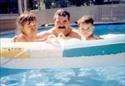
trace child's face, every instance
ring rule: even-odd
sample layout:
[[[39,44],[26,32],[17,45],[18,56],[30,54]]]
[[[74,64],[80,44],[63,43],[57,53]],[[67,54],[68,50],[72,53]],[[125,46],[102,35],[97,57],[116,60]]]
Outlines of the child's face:
[[[23,28],[23,32],[28,35],[31,35],[37,32],[37,22],[35,21],[28,22],[28,21],[24,24]]]
[[[79,23],[79,29],[82,35],[84,35],[86,37],[90,36],[93,32],[93,25],[90,23],[81,23],[83,22]]]

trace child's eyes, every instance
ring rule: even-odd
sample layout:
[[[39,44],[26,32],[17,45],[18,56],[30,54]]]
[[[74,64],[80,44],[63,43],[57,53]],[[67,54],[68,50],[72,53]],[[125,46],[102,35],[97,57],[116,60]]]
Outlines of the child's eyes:
[[[82,30],[89,30],[91,28],[89,27],[85,28],[82,28]]]

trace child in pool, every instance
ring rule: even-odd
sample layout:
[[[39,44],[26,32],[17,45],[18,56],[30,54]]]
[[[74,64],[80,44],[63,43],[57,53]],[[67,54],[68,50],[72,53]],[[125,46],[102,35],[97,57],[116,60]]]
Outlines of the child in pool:
[[[20,15],[17,19],[17,27],[20,32],[20,34],[19,34],[13,38],[13,42],[30,42],[37,41],[41,38],[37,35],[37,19],[35,15],[35,14],[28,12],[26,13],[24,13]]]
[[[88,16],[84,16],[82,17],[77,21],[75,22],[77,23],[79,27],[78,26],[78,31],[81,35],[83,39],[84,38],[87,40],[102,39],[100,37],[93,34],[93,24],[94,20],[90,17]]]

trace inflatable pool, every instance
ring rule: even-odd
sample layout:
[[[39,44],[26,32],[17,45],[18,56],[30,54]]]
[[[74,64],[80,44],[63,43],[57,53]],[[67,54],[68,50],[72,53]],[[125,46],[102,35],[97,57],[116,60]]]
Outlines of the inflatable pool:
[[[0,62],[1,67],[7,68],[20,69],[32,69],[51,68],[73,68],[87,66],[98,66],[102,65],[119,64],[124,64],[125,58],[125,36],[124,34],[118,35],[108,34],[110,35],[102,35],[103,39],[97,40],[81,41],[77,39],[63,40],[59,40],[47,42],[38,42],[22,43],[24,42],[16,43],[8,42],[7,43],[8,39],[4,38],[1,39],[0,56],[1,64]]]

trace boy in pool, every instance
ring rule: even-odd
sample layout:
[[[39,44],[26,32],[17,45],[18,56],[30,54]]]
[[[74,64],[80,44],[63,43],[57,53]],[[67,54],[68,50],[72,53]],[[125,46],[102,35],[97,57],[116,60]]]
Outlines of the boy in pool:
[[[90,17],[88,16],[84,16],[82,17],[77,21],[75,22],[77,23],[79,27],[78,28],[78,32],[81,34],[82,38],[85,38],[85,40],[91,40],[98,39],[102,39],[100,37],[93,34],[93,24],[94,20]]]
[[[17,19],[17,28],[18,28],[20,32],[21,33],[13,38],[13,42],[30,42],[37,41],[41,38],[37,35],[37,21],[36,17],[33,13],[27,12],[28,13],[24,13],[20,15]]]
[[[50,30],[44,33],[42,33],[42,38],[43,36],[44,40],[46,40],[52,35],[54,36],[51,36],[56,38],[57,37],[61,37],[66,39],[73,38],[81,39],[81,37],[78,32],[72,30],[71,26],[70,25],[70,13],[69,12],[62,9],[60,9],[56,11],[54,17],[54,27]]]

